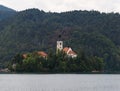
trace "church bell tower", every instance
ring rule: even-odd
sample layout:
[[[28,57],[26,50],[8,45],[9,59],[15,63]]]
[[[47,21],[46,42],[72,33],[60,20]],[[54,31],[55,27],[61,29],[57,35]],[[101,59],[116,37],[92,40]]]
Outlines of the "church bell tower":
[[[63,50],[63,41],[61,41],[61,35],[59,35],[59,40],[57,42],[57,48],[56,52],[58,53],[58,52]]]

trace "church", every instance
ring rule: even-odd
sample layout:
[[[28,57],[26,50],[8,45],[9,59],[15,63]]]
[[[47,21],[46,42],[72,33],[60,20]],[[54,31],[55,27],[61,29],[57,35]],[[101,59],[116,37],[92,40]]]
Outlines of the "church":
[[[64,47],[63,49],[63,41],[57,41],[57,47],[56,51],[59,52],[57,51],[61,51],[65,52],[68,57],[72,57],[73,58],[77,57],[77,54],[73,51],[71,47]]]

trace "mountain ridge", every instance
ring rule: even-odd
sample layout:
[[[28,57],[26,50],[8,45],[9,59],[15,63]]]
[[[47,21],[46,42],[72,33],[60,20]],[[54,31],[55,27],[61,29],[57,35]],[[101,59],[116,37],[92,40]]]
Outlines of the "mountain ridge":
[[[0,21],[8,18],[15,15],[16,13],[16,11],[5,6],[1,5],[0,6]]]
[[[14,11],[15,13],[15,10],[7,7],[3,5],[0,5],[0,11],[6,11],[9,12],[7,11],[12,12]]]

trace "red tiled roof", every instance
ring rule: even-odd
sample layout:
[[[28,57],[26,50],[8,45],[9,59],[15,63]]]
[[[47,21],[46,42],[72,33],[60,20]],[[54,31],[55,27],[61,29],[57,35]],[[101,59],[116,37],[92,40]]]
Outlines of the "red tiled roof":
[[[47,57],[48,56],[45,52],[41,51],[38,51],[37,54],[42,57]],[[27,54],[24,54],[22,55],[24,59],[27,58]]]
[[[48,56],[45,52],[41,51],[40,51],[36,53],[39,53],[37,54],[43,57],[47,57]]]
[[[71,51],[67,54],[71,54],[75,55],[77,54],[73,51]]]
[[[70,49],[72,48],[66,47],[62,50],[66,53],[69,54],[78,55],[72,50]]]
[[[63,49],[63,52],[67,53],[69,49],[70,48],[66,47]]]

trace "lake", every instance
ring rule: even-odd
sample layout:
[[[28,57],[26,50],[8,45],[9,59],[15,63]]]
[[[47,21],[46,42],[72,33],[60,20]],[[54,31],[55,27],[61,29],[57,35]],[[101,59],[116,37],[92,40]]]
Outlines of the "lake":
[[[98,74],[42,74],[44,75],[40,74],[1,74],[0,77],[0,91],[120,91],[120,75],[116,75]]]

